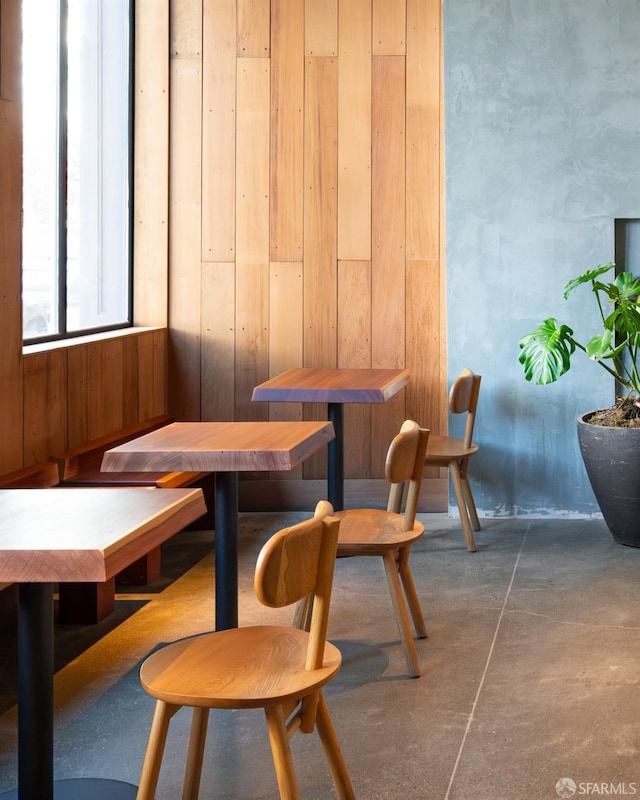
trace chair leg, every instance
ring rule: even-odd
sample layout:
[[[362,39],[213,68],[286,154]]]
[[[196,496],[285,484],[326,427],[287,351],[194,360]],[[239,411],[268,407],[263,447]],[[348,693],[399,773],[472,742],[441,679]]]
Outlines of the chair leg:
[[[316,721],[316,725],[333,778],[339,800],[355,800],[355,796],[344,759],[323,693],[320,690]]]
[[[428,635],[422,609],[418,598],[409,564],[410,547],[406,547],[401,550],[398,557],[398,568],[410,612],[412,617],[415,630],[418,638],[427,638]]]
[[[467,476],[461,479],[468,510],[474,530],[479,531],[481,528],[474,500]]]
[[[198,800],[206,737],[209,714],[209,708],[193,707],[193,714],[183,789],[182,800]]]
[[[296,781],[285,718],[283,708],[277,704],[265,707],[266,720],[281,800],[299,800],[299,794]]]
[[[419,677],[421,672],[408,614],[402,591],[395,551],[384,551],[382,556],[392,601],[400,634],[401,642],[404,649],[408,671],[411,677]]]
[[[476,547],[470,522],[464,493],[463,484],[460,474],[457,461],[449,462],[449,470],[453,485],[466,545],[468,551],[472,552],[476,551]]]
[[[174,706],[158,700],[156,705],[137,795],[135,800],[154,800],[159,775],[166,741],[170,719],[179,710],[181,706]]]

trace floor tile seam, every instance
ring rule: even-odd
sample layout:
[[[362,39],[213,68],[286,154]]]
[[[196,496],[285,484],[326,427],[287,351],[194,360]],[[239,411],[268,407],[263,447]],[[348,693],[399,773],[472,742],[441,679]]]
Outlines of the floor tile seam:
[[[603,624],[563,619],[552,615],[521,609],[505,609],[504,614],[511,616],[519,615],[537,617],[559,624],[596,630],[614,630],[634,632],[640,631],[640,626]]]
[[[449,800],[458,769],[461,761],[466,742],[475,718],[476,711],[496,645],[501,626],[505,615],[507,606],[515,580],[518,568],[525,546],[531,525],[527,525],[514,564],[510,580],[505,594],[485,663],[462,737],[443,800]]]

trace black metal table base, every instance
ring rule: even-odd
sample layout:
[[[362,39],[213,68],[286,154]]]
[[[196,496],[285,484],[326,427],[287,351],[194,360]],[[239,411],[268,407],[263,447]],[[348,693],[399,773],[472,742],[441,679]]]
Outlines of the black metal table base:
[[[137,787],[127,783],[105,779],[84,778],[86,779],[74,779],[55,781],[53,785],[53,800],[135,800],[137,792]],[[19,790],[15,789],[8,792],[0,793],[1,800],[19,800]]]
[[[87,778],[53,781],[53,583],[22,583],[19,592],[18,647],[18,788],[0,794],[2,800],[136,800],[137,786],[109,779]]]
[[[328,403],[328,418],[333,424],[335,436],[328,444],[328,498],[336,512],[344,509],[344,406],[340,403]]]
[[[238,626],[238,472],[216,472],[215,481],[215,625],[216,630],[224,630]]]

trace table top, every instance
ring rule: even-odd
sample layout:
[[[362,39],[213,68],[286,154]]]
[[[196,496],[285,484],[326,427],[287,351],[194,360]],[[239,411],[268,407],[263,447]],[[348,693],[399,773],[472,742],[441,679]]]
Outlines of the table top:
[[[104,581],[205,513],[206,507],[201,489],[99,488],[0,489],[0,582]]]
[[[409,369],[319,368],[293,368],[265,382],[254,388],[252,400],[257,401],[286,402],[293,401],[304,402],[353,403],[384,403],[409,382]]]
[[[324,421],[270,422],[175,422],[105,452],[102,463],[102,471],[194,470],[201,471],[264,471],[291,470],[335,437],[332,423]]]

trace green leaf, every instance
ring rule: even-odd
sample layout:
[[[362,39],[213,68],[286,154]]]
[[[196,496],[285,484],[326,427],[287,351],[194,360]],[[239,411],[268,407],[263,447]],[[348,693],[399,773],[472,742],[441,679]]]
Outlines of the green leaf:
[[[596,335],[587,343],[586,352],[588,357],[595,360],[600,360],[604,358],[612,358],[624,349],[626,342],[624,342],[616,348],[614,345],[614,334],[612,330],[607,330],[602,334]]]
[[[564,291],[564,298],[567,299],[570,293],[579,286],[585,283],[593,282],[601,275],[615,268],[615,263],[609,263],[605,265],[598,265],[596,268],[589,270],[582,275],[569,281],[566,285]]]
[[[519,345],[521,349],[519,361],[523,366],[526,379],[540,385],[545,385],[553,382],[569,370],[571,364],[570,359],[576,347],[572,329],[566,325],[558,325],[557,320],[553,318],[548,318],[533,332],[521,338]]]

